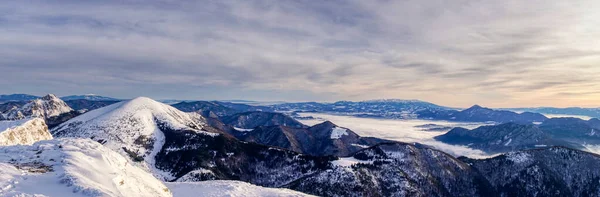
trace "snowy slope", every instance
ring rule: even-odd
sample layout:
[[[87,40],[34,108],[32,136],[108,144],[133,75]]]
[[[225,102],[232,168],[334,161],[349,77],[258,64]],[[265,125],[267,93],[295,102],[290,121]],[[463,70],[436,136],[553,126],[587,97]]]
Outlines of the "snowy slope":
[[[89,139],[80,139],[66,138],[56,140],[42,141],[30,146],[16,146],[0,147],[0,196],[155,196],[159,197],[172,195],[169,189],[161,182],[145,171],[132,165],[128,160],[116,153]]]
[[[39,118],[34,118],[32,119],[27,119],[12,121],[0,121],[0,146],[19,145],[30,145],[38,141],[42,140],[46,140],[53,139],[44,120]]]
[[[194,197],[198,196],[213,197],[244,197],[249,196],[272,197],[306,197],[313,196],[287,189],[271,188],[267,188],[250,184],[245,182],[235,181],[204,181],[202,182],[190,182],[166,183],[166,184],[176,197]]]
[[[164,132],[160,129],[179,130],[189,130],[210,135],[215,135],[217,134],[201,131],[205,124],[205,120],[200,115],[193,113],[185,113],[165,104],[144,97],[140,97],[129,101],[125,101],[94,110],[72,119],[51,130],[55,137],[68,137],[91,138],[101,143],[107,147],[126,156],[133,161],[146,161],[140,164],[150,170],[156,175],[162,179],[168,179],[173,178],[169,175],[153,168],[155,163],[154,159],[156,155],[162,148],[165,142]]]
[[[30,117],[49,118],[60,116],[61,114],[68,113],[73,111],[66,103],[54,95],[50,94],[43,97],[33,100],[21,107],[10,110],[4,115],[6,119],[13,120],[17,120]]]

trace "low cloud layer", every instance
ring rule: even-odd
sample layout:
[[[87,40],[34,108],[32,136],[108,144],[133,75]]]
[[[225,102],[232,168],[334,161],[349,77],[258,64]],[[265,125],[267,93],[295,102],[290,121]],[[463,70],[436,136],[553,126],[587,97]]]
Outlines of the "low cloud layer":
[[[599,106],[600,90],[600,15],[596,10],[600,5],[599,1],[519,0],[497,1],[462,0],[456,1],[418,0],[380,1],[194,1],[69,1],[11,1],[0,4],[0,93],[21,92],[39,94],[49,92],[61,94],[95,93],[124,98],[144,95],[158,98],[288,100],[358,100],[380,98],[420,99],[451,106],[467,106],[475,103],[496,107],[541,106]]]

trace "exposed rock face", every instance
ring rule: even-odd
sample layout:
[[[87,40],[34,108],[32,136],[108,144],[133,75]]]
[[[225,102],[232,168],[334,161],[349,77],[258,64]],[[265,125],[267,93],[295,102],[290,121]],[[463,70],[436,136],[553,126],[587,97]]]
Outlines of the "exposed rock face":
[[[53,138],[49,131],[47,126],[44,120],[39,118],[32,118],[34,119],[29,119],[14,121],[0,121],[0,146],[23,145],[30,145],[38,141],[44,140],[48,140]]]

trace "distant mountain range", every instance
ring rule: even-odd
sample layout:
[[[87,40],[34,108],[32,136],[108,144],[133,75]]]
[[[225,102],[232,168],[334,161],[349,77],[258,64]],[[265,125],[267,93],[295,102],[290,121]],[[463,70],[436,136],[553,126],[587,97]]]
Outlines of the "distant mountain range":
[[[286,188],[318,196],[551,196],[597,196],[600,192],[600,156],[551,143],[555,139],[580,143],[597,143],[600,120],[594,119],[588,121],[572,118],[545,119],[542,123],[519,123],[514,119],[534,119],[537,115],[523,116],[479,107],[450,113],[459,120],[503,120],[508,123],[471,130],[455,129],[447,137],[452,143],[493,150],[510,145],[510,152],[486,159],[456,158],[446,153],[421,144],[397,142],[382,139],[361,137],[351,130],[327,121],[310,127],[296,122],[285,114],[269,111],[274,107],[260,107],[219,102],[184,103],[172,106],[142,97],[110,104],[70,117],[63,115],[78,112],[56,96],[48,95],[10,108],[11,114],[21,114],[26,118],[38,116],[34,121],[4,122],[8,136],[26,136],[34,141],[11,140],[11,143],[29,144],[35,141],[49,138],[43,122],[55,117],[63,117],[67,120],[49,130],[55,140],[39,142],[31,146],[12,146],[0,147],[0,176],[9,178],[0,180],[10,194],[24,194],[19,184],[39,185],[43,187],[64,189],[69,192],[107,196],[171,196],[169,190],[161,182],[192,182],[212,180],[239,180],[265,187]],[[179,184],[194,192],[194,184]],[[384,102],[402,103],[397,101],[369,101],[380,105]],[[79,105],[92,106],[79,99]],[[29,127],[37,129],[32,132],[25,131]],[[549,147],[536,147],[542,142]],[[101,101],[88,101],[97,105]]]
[[[102,100],[98,101],[83,99],[79,99],[75,100],[71,100],[65,101],[66,104],[74,110],[80,111],[81,112],[85,112],[103,107],[116,103],[120,102],[122,101],[112,100]]]
[[[89,94],[85,95],[73,95],[61,97],[59,98],[64,101],[75,100],[83,99],[93,101],[117,101],[122,100],[124,99],[119,99],[108,97],[97,95],[92,94]],[[0,95],[0,103],[8,102],[13,101],[28,101],[40,98],[40,96],[31,95],[27,94],[12,94],[8,95]]]
[[[187,112],[197,112],[207,117],[212,116],[216,116],[220,117],[229,116],[239,113],[245,112],[262,111],[268,112],[275,111],[269,106],[254,106],[245,104],[237,103],[232,103],[216,101],[198,101],[188,102],[184,101],[179,103],[173,104],[172,106],[182,111]]]
[[[0,95],[0,103],[15,101],[28,101],[39,98],[40,97],[32,95],[24,94],[11,94],[9,95]]]
[[[297,103],[288,103],[272,105],[273,110],[280,111],[320,112],[344,114],[363,117],[386,118],[404,119],[411,118],[417,118],[417,112],[425,110],[433,111],[442,110],[448,110],[452,108],[439,106],[431,103],[415,100],[373,100],[371,101],[363,101],[359,102],[345,101],[340,101],[333,103],[319,103],[315,102]]]
[[[537,113],[525,112],[521,113],[517,113],[510,111],[500,110],[496,110],[482,107],[478,105],[475,105],[467,109],[461,111],[455,110],[425,110],[417,112],[418,116],[416,117],[423,119],[431,119],[440,120],[455,121],[478,122],[485,122],[489,121],[499,123],[513,122],[530,124],[536,122],[542,122],[548,119],[548,118],[541,114]]]
[[[600,108],[582,108],[578,107],[562,108],[544,107],[541,107],[539,108],[508,108],[505,110],[517,111],[521,111],[539,113],[548,114],[569,115],[582,116],[586,116],[594,118],[600,118]]]
[[[74,95],[61,97],[61,99],[65,101],[76,100],[81,100],[98,101],[120,101],[124,99],[119,99],[108,97],[92,94],[87,94],[85,95]]]
[[[462,128],[454,128],[447,133],[440,136],[435,137],[435,139],[449,144],[462,145],[477,149],[483,150],[489,153],[498,153],[526,149],[553,146],[562,146],[585,150],[584,145],[596,144],[600,144],[600,119],[592,119],[587,121],[576,118],[551,118],[538,125],[526,124],[508,123],[491,126],[485,126],[470,130]]]
[[[270,106],[273,110],[280,111],[309,112],[330,113],[360,117],[396,119],[425,119],[469,122],[493,122],[500,123],[511,122],[526,123],[541,122],[547,119],[543,114],[527,112],[519,113],[503,110],[496,110],[475,105],[467,109],[461,110],[441,106],[426,102],[415,100],[373,100],[358,102],[343,101],[332,103],[318,103],[314,102],[302,103],[289,103]]]

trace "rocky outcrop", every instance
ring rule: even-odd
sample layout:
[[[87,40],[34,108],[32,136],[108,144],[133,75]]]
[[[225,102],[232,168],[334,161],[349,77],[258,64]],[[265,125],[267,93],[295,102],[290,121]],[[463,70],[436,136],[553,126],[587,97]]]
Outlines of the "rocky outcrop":
[[[36,142],[43,140],[48,140],[53,138],[49,131],[47,126],[44,120],[39,118],[32,118],[34,119],[29,119],[14,121],[0,121],[0,146],[23,145],[30,145]]]

